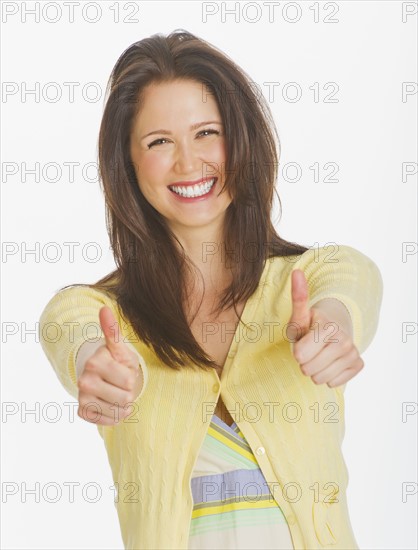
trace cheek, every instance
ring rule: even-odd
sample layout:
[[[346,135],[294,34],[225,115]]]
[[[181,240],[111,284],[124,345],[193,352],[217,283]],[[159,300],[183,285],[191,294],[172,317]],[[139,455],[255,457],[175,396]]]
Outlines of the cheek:
[[[160,154],[149,154],[144,158],[139,160],[137,175],[139,179],[153,186],[159,182],[164,183],[164,174],[169,169],[170,163],[168,155]]]
[[[226,148],[223,142],[216,141],[211,144],[206,148],[205,155],[206,159],[209,161],[215,162],[218,166],[219,171],[224,166],[226,158]]]
[[[224,163],[226,162],[227,150],[225,138],[221,140],[220,139],[217,145],[218,147],[218,154],[220,158],[222,163]]]

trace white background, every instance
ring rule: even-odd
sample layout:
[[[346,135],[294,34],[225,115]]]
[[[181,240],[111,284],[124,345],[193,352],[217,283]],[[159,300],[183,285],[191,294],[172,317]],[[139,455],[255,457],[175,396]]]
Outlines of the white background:
[[[417,323],[416,254],[402,260],[403,242],[416,247],[416,175],[402,180],[402,163],[416,163],[416,93],[402,100],[402,82],[416,83],[417,14],[402,19],[417,3],[388,1],[317,3],[318,22],[314,23],[314,2],[280,3],[271,20],[265,2],[241,2],[234,14],[223,13],[236,3],[164,2],[119,2],[119,22],[115,22],[116,9],[114,2],[97,2],[84,13],[76,1],[72,23],[64,3],[39,3],[39,22],[25,10],[34,9],[34,2],[2,2],[3,87],[2,192],[2,385],[2,547],[9,549],[122,549],[122,545],[106,451],[95,426],[75,416],[73,421],[63,403],[75,403],[59,383],[37,340],[37,322],[48,300],[62,285],[94,282],[114,268],[105,226],[103,198],[93,168],[83,178],[82,165],[96,161],[96,146],[106,83],[117,58],[130,44],[152,34],[182,28],[200,36],[224,51],[268,94],[267,81],[280,82],[271,106],[282,144],[281,166],[297,162],[302,173],[298,181],[289,181],[297,172],[281,173],[277,188],[284,208],[280,221],[275,210],[275,226],[283,237],[306,246],[322,246],[329,242],[353,246],[371,258],[380,268],[385,285],[378,332],[363,356],[365,367],[346,387],[346,432],[343,449],[349,473],[348,503],[355,536],[361,549],[416,549],[417,494],[402,498],[404,483],[416,484],[416,413],[402,421],[403,403],[417,403],[416,334],[402,342],[402,323]],[[324,182],[326,162],[338,163],[338,182]],[[338,85],[337,102],[326,104],[324,86],[332,81]],[[295,87],[283,98],[283,85],[296,82],[303,95],[293,103]],[[58,483],[63,492],[59,502],[49,502],[56,494],[52,488],[43,495],[47,483]],[[54,410],[44,407],[53,401],[60,406],[63,418],[53,423]],[[40,489],[39,502],[30,493],[23,502],[24,488],[33,489],[38,481]],[[71,503],[64,482],[77,482]],[[320,164],[320,181],[315,183],[310,165]],[[102,250],[101,258],[94,262],[96,251],[85,243],[98,243]],[[64,163],[78,163],[71,181]],[[63,256],[54,262],[56,250],[47,243],[59,243]],[[65,82],[77,82],[72,102]],[[101,87],[102,97],[94,102],[96,88],[85,84],[93,82]],[[39,162],[40,176],[24,173],[25,166],[31,170]],[[58,163],[63,174],[54,181],[56,173],[48,163]],[[79,243],[71,260],[66,242]],[[25,407],[33,410],[38,402],[39,417],[24,414]],[[319,82],[319,102],[309,87]],[[46,84],[58,83],[62,98],[54,101],[56,87]],[[24,92],[39,85],[39,98]],[[15,414],[5,415],[6,402],[14,408]],[[96,503],[94,485],[102,490]],[[12,487],[18,492],[12,496],[4,491]],[[39,246],[35,255],[24,251]],[[203,17],[204,9],[217,13]],[[138,22],[123,22],[129,15]],[[338,22],[323,22],[327,15]]]

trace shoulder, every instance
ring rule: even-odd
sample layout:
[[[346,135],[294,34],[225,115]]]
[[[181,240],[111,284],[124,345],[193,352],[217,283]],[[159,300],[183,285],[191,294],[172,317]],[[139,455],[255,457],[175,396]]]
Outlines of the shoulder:
[[[355,248],[344,244],[330,243],[324,246],[311,247],[301,254],[283,257],[279,256],[267,259],[264,277],[264,286],[274,292],[282,290],[287,292],[290,284],[292,270],[301,269],[305,274],[310,292],[314,292],[318,288],[332,287],[336,285],[351,287],[358,286],[358,283],[362,283],[364,287],[374,286],[376,292],[380,294],[383,286],[382,276],[376,263],[367,255]]]
[[[373,268],[377,267],[374,261],[361,251],[349,245],[333,243],[329,243],[323,246],[315,246],[308,248],[304,253],[297,255],[285,256],[277,256],[273,258],[269,258],[266,262],[270,262],[269,274],[274,276],[279,273],[289,275],[295,269],[299,269],[311,271],[319,268],[326,271],[332,271],[338,266],[358,265]]]
[[[88,314],[93,311],[97,311],[105,305],[109,306],[113,311],[117,303],[112,295],[103,291],[93,288],[87,285],[73,285],[57,291],[48,301],[44,307],[40,317],[40,322],[52,317],[57,318],[68,315],[71,311],[71,315],[81,315]]]
[[[81,301],[85,300],[94,301],[114,301],[114,297],[108,292],[86,285],[77,284],[58,290],[49,301],[60,301],[64,302],[69,301]]]

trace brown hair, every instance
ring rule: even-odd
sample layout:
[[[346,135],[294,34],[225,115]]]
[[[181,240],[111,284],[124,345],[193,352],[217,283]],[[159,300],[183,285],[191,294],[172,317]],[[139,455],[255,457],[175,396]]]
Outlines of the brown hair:
[[[133,44],[122,53],[111,74],[107,91],[108,95],[100,128],[98,150],[100,179],[106,202],[106,224],[117,268],[94,284],[82,285],[109,293],[115,298],[123,318],[128,320],[140,340],[153,348],[156,354],[167,366],[177,369],[185,366],[206,368],[216,366],[196,341],[189,327],[183,307],[185,271],[195,265],[176,244],[180,244],[160,214],[147,201],[140,190],[130,156],[130,137],[133,121],[141,105],[141,93],[148,84],[184,79],[200,82],[215,98],[224,124],[226,148],[225,185],[233,198],[225,213],[224,232],[224,247],[232,264],[233,282],[223,293],[217,308],[219,312],[249,298],[257,288],[266,259],[276,256],[299,255],[306,251],[306,247],[284,240],[277,235],[270,217],[278,172],[278,155],[280,143],[270,110],[263,96],[255,93],[245,72],[223,53],[205,41],[182,29],[178,29],[168,35],[155,34]],[[245,249],[249,243],[255,245],[256,254],[250,260]]]

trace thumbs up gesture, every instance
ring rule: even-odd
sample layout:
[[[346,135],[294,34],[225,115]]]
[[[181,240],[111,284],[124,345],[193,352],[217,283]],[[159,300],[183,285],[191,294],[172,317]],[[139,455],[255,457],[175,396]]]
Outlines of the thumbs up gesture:
[[[293,355],[300,366],[303,374],[310,376],[315,384],[321,384],[326,383],[330,387],[342,385],[352,378],[363,368],[364,364],[352,340],[352,326],[351,319],[343,304],[335,299],[322,299],[309,309],[308,305],[309,297],[307,282],[303,271],[299,269],[294,269],[291,276],[292,312],[286,331],[287,337],[293,345],[292,350]]]
[[[99,347],[95,346],[90,342],[85,342],[83,346],[94,346],[95,350],[86,360],[82,374],[78,377],[79,401],[78,416],[87,421],[107,426],[116,424],[131,413],[129,405],[135,400],[140,393],[143,385],[143,381],[138,364],[138,356],[122,339],[119,326],[110,308],[104,305],[99,312],[99,320],[105,339]]]

